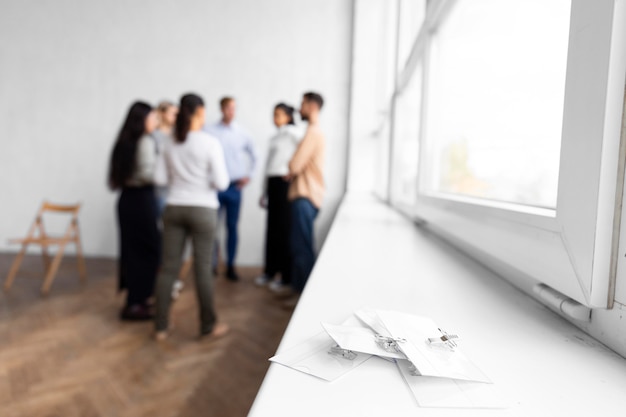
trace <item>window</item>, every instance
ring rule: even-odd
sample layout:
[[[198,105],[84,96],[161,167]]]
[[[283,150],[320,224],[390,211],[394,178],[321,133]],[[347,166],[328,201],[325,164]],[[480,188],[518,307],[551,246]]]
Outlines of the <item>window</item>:
[[[377,156],[376,161],[375,171],[377,174],[374,179],[375,193],[380,199],[387,199],[389,196],[389,182],[390,145],[390,125],[389,120],[385,118],[382,125],[378,128],[374,134],[374,138],[376,142],[375,152]]]
[[[420,28],[424,20],[426,8],[426,0],[399,0],[398,33],[398,68],[402,70],[408,58]]]
[[[403,210],[409,204],[412,214],[433,229],[493,267],[503,267],[523,285],[539,281],[592,308],[609,306],[614,298],[615,271],[611,265],[621,119],[626,68],[626,3],[607,0],[430,0],[423,25],[412,49],[421,56],[410,58],[398,77],[403,81],[395,93],[394,117],[389,119],[393,136],[391,158],[391,202]],[[410,185],[418,180],[419,186],[413,194]]]
[[[413,206],[416,202],[418,183],[418,156],[421,119],[422,79],[422,66],[420,62],[405,89],[396,96],[393,145],[393,165],[391,187],[392,200],[396,205]]]
[[[457,1],[432,38],[430,46],[430,68],[425,159],[423,189],[430,192],[449,193],[555,209],[557,200],[558,175],[569,28],[570,0],[527,0],[523,1],[489,0]]]

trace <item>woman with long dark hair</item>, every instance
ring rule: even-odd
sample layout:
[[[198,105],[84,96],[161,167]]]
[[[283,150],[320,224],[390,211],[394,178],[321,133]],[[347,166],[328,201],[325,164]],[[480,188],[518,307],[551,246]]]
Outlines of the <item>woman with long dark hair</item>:
[[[163,219],[164,228],[163,237],[163,264],[157,281],[156,300],[156,339],[161,340],[167,338],[172,287],[181,267],[183,251],[187,238],[191,236],[195,285],[200,307],[200,336],[219,337],[228,332],[228,326],[223,323],[218,323],[213,303],[213,283],[212,260],[219,204],[216,192],[226,189],[230,182],[222,148],[218,140],[202,130],[205,119],[204,103],[201,97],[194,94],[186,94],[181,99],[175,127],[175,139],[166,144],[164,152],[164,165],[160,166],[157,174],[159,183],[167,183],[169,188]]]
[[[158,218],[154,184],[157,151],[154,139],[149,135],[157,126],[157,117],[151,106],[143,102],[135,102],[130,108],[114,146],[110,162],[108,182],[111,190],[121,190],[117,208],[120,235],[119,290],[127,289],[126,304],[121,313],[122,320],[149,320],[154,316],[147,301],[153,293],[157,271],[160,261],[160,236],[157,225]]]
[[[265,264],[264,273],[255,279],[256,285],[263,286],[269,283],[269,288],[274,292],[281,293],[289,290],[291,282],[290,275],[290,255],[289,240],[290,208],[288,200],[288,191],[290,183],[285,178],[289,173],[288,164],[304,134],[295,125],[294,116],[295,108],[286,104],[280,103],[275,106],[273,114],[274,123],[278,130],[270,140],[269,148],[265,171],[265,179],[263,193],[259,204],[268,210],[267,215],[265,247]],[[274,280],[275,274],[280,274],[280,280]]]

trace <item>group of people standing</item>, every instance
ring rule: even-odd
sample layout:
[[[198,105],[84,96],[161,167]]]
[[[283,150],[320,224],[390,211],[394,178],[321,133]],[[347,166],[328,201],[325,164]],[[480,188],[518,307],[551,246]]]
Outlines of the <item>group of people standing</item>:
[[[226,278],[234,282],[239,280],[235,267],[242,189],[250,182],[257,160],[252,138],[235,123],[236,101],[230,96],[220,100],[221,120],[213,125],[205,125],[205,107],[203,99],[195,94],[185,94],[178,105],[164,102],[155,110],[145,102],[135,102],[130,108],[113,148],[108,179],[110,188],[120,191],[117,209],[120,234],[119,287],[127,290],[126,303],[120,315],[123,320],[155,320],[156,339],[164,339],[168,336],[169,312],[187,240],[191,239],[194,275],[200,311],[200,335],[218,337],[228,332],[228,325],[218,321],[213,303],[213,282],[217,269],[217,253],[216,235],[219,213],[224,213],[227,227]],[[303,134],[295,126],[294,108],[282,103],[274,107],[274,122],[278,130],[270,142],[261,205],[268,209],[264,273],[254,281],[259,285],[269,284],[271,289],[284,293],[286,288],[291,288],[286,306],[294,306],[304,287],[315,262],[313,224],[321,205],[324,192],[323,168],[325,149],[325,139],[319,128],[319,114],[324,102],[319,94],[310,92],[303,95],[300,113],[302,120],[309,123]]]

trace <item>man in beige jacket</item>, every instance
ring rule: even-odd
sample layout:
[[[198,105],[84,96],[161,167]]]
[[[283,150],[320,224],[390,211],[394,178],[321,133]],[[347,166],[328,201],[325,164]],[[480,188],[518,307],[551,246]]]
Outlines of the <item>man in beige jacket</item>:
[[[303,97],[300,111],[302,119],[308,122],[308,127],[304,136],[292,158],[289,165],[290,172],[288,176],[291,182],[287,199],[291,202],[291,224],[290,237],[292,284],[296,297],[302,292],[315,263],[314,230],[313,224],[321,206],[325,190],[323,171],[325,151],[325,138],[319,127],[319,114],[324,102],[322,96],[313,92],[307,92]]]

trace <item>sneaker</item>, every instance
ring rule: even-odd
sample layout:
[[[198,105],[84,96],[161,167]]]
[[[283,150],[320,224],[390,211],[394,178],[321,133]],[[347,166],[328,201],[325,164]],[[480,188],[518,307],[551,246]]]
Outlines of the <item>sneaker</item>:
[[[176,280],[173,285],[171,295],[171,299],[175,300],[179,297],[180,293],[184,287],[184,283],[180,280]]]
[[[266,286],[268,283],[272,284],[270,281],[271,281],[270,277],[266,274],[262,274],[262,275],[257,276],[254,281],[255,285],[259,286],[260,287]]]
[[[280,280],[278,281],[274,281],[270,282],[268,287],[271,292],[278,294],[282,294],[286,292],[291,292],[291,286],[289,285],[283,284]]]
[[[229,266],[227,272],[226,277],[229,281],[233,282],[237,282],[240,279],[234,268],[235,267]]]

